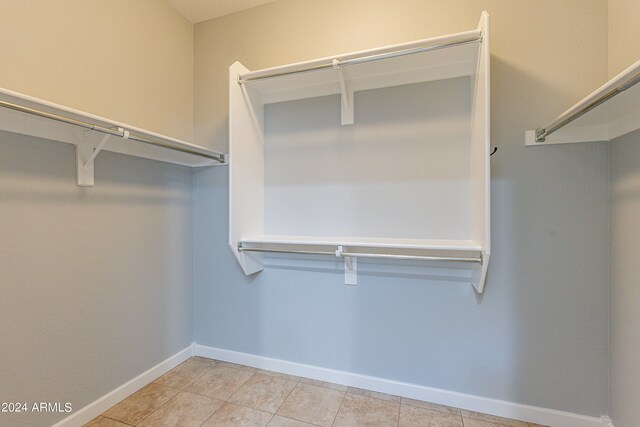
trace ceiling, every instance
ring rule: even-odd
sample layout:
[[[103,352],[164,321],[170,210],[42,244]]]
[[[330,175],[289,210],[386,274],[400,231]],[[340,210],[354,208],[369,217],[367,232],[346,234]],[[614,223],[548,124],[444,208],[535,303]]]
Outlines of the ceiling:
[[[252,8],[276,0],[165,0],[170,4],[180,13],[193,23],[196,23],[243,10]]]

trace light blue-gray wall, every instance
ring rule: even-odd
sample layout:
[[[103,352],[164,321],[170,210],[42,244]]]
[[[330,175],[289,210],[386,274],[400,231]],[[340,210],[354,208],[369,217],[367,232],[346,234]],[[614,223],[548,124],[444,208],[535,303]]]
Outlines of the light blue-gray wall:
[[[610,380],[610,415],[616,427],[630,427],[640,425],[640,411],[638,407],[638,398],[640,391],[640,265],[638,258],[640,251],[640,130],[612,141],[610,147],[611,169],[611,209],[610,274],[611,298],[610,353],[611,361]]]
[[[190,345],[192,337],[192,176],[189,168],[102,151],[95,161],[95,188],[80,188],[75,183],[76,158],[74,145],[0,132],[0,402],[52,402],[71,403],[75,412]],[[48,426],[70,414],[64,413],[0,413],[0,426]]]

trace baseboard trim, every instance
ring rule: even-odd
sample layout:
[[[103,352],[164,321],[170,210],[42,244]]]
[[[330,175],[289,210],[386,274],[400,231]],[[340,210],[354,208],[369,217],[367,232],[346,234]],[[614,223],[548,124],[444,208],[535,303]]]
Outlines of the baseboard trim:
[[[195,355],[274,371],[304,377],[406,397],[498,416],[522,420],[528,422],[549,426],[568,427],[611,427],[604,422],[606,417],[598,418],[561,411],[450,391],[343,371],[341,371],[272,358],[195,344]]]
[[[128,396],[134,393],[157,378],[191,357],[195,354],[195,342],[191,345],[132,379],[119,387],[103,396],[57,423],[51,427],[77,427],[81,426],[95,418],[114,405]]]

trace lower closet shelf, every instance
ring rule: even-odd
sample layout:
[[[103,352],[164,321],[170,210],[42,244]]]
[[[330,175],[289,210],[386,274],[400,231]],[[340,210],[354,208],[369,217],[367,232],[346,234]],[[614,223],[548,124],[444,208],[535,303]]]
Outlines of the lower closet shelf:
[[[446,263],[450,262],[467,266],[471,273],[470,279],[475,288],[480,292],[481,279],[486,271],[487,252],[478,243],[468,240],[439,240],[384,238],[370,238],[303,236],[283,236],[268,235],[243,239],[239,242],[236,248],[239,256],[243,257],[248,265],[253,264],[257,267],[256,272],[262,270],[262,258],[264,254],[287,254],[333,256],[347,260],[351,260],[355,258],[371,258],[397,260],[410,260],[428,262]]]

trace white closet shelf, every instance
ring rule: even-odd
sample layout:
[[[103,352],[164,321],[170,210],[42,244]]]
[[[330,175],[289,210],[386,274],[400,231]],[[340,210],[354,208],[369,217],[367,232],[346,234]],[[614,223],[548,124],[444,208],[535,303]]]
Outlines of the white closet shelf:
[[[229,184],[229,245],[246,275],[264,270],[264,256],[270,253],[316,255],[344,257],[345,284],[356,284],[358,258],[405,259],[426,261],[425,268],[440,267],[440,262],[451,262],[451,270],[465,278],[478,292],[483,292],[490,255],[490,74],[489,15],[484,11],[475,30],[253,71],[236,61],[229,69],[229,131],[230,161]],[[412,174],[399,176],[396,169],[383,167],[375,177],[368,172],[393,153],[396,165],[406,163]],[[410,128],[405,141],[407,149],[397,149],[396,129]],[[307,99],[298,106],[282,104],[265,115],[266,104]],[[361,106],[359,123],[354,123],[354,92]],[[300,117],[277,113],[299,107]],[[373,180],[380,184],[380,193],[367,191]],[[415,237],[411,238],[380,238],[379,235]],[[340,95],[339,99],[318,99],[328,95]],[[421,239],[425,236],[437,236],[444,240]],[[340,161],[324,163],[333,157]]]
[[[560,115],[544,127],[525,132],[525,144],[529,146],[568,143],[599,141],[608,141],[640,129],[640,84],[640,60],[629,67]]]
[[[42,138],[76,145],[78,174],[78,186],[94,186],[94,161],[99,152],[104,150],[176,164],[193,167],[218,165],[225,163],[225,155],[216,151],[187,142],[64,106],[5,89],[0,88],[0,130]]]
[[[238,243],[238,251],[243,252],[276,253],[327,255],[342,257],[350,256],[355,257],[400,259],[461,262],[483,264],[485,254],[481,245],[471,241],[412,239],[384,238],[308,236],[283,236],[268,235],[260,237],[244,239]]]
[[[342,94],[343,110],[343,124],[353,124],[353,93],[358,91],[474,75],[476,71],[482,33],[480,29],[367,50],[238,74],[238,82],[259,93],[263,104],[267,104],[337,94]]]
[[[482,251],[482,246],[475,242],[468,240],[446,240],[414,239],[384,238],[358,237],[338,237],[314,236],[270,235],[258,237],[251,237],[246,239],[242,239],[241,243],[246,244],[274,244],[310,246],[341,246],[375,248],[407,249],[424,250],[455,251]]]

